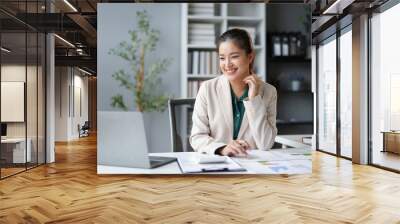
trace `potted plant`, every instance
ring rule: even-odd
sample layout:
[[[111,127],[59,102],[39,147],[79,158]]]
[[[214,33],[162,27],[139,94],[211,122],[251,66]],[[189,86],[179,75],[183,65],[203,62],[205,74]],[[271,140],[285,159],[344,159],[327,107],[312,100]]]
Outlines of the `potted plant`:
[[[159,39],[159,31],[151,28],[149,18],[146,11],[137,12],[138,30],[132,31],[128,31],[130,38],[130,42],[124,41],[119,43],[117,47],[109,51],[109,54],[115,55],[128,62],[131,68],[131,71],[127,71],[120,69],[113,73],[112,76],[115,80],[119,82],[120,86],[133,94],[137,112],[141,112],[164,111],[169,97],[160,92],[161,88],[161,79],[157,76],[161,73],[166,71],[171,62],[170,58],[158,60],[151,64],[145,63],[145,58],[147,54],[154,51]],[[116,108],[127,110],[128,106],[120,93],[113,96],[111,105]]]
[[[130,70],[118,69],[112,75],[115,81],[119,83],[121,91],[128,91],[133,97],[133,102],[127,101],[119,91],[111,97],[111,106],[119,110],[115,111],[102,112],[99,116],[100,121],[105,124],[110,120],[122,124],[124,121],[120,118],[123,112],[125,117],[127,113],[132,113],[132,117],[137,117],[141,119],[139,122],[144,122],[144,126],[146,130],[139,130],[135,129],[135,132],[144,132],[148,139],[156,136],[161,131],[165,131],[166,128],[152,131],[150,127],[157,125],[162,126],[158,123],[165,121],[165,113],[161,113],[166,109],[169,96],[162,92],[161,80],[158,75],[166,71],[173,60],[169,58],[154,60],[152,55],[152,62],[146,60],[147,56],[154,52],[160,35],[159,31],[152,28],[150,22],[149,17],[146,11],[140,11],[136,13],[137,21],[137,30],[129,30],[129,41],[122,41],[114,48],[109,51],[109,55],[114,55],[128,62]],[[104,125],[101,128],[99,137],[103,137],[107,138],[107,134],[111,135],[117,132],[121,134],[131,134],[131,131],[117,130],[112,130]],[[136,111],[128,111],[134,104]],[[133,113],[139,113],[141,116],[133,116]],[[136,128],[144,127],[140,125]],[[118,141],[118,139],[113,139],[113,141]]]

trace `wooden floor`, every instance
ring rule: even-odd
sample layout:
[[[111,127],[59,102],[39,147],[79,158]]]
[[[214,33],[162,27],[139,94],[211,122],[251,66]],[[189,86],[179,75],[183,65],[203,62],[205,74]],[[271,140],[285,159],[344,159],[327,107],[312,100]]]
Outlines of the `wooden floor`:
[[[21,172],[25,171],[26,170],[24,166],[24,168],[3,168],[5,167],[1,168],[1,176],[2,178],[5,177]]]
[[[318,152],[314,154],[313,173],[309,175],[277,176],[172,176],[139,176],[135,175],[107,176],[96,175],[96,139],[92,137],[65,144],[56,144],[56,163],[39,167],[0,181],[0,223],[178,223],[342,223],[400,223],[400,175],[368,166],[353,165],[348,161]]]
[[[378,150],[375,150],[373,154],[373,163],[379,165],[397,170],[400,170],[400,155],[398,154],[393,153],[389,152],[382,152]]]

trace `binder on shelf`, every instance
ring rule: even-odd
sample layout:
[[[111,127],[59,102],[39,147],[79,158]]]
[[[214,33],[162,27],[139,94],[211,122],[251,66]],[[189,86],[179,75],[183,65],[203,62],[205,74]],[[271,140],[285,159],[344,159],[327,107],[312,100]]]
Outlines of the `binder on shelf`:
[[[203,75],[204,73],[205,75],[205,68],[204,70],[205,66],[205,61],[204,59],[205,53],[204,51],[200,51],[200,56],[199,67],[200,65],[199,74]]]
[[[191,98],[195,98],[197,95],[199,89],[201,85],[204,81],[205,80],[192,80],[188,81],[188,97]]]
[[[193,86],[192,91],[193,89],[192,94],[191,98],[192,96],[194,99],[197,95],[199,87],[199,85],[198,81],[192,81]]]
[[[193,66],[193,60],[192,62],[193,58],[193,52],[189,51],[188,54],[188,65],[187,70],[189,74],[192,74],[193,72],[193,68],[192,70]]]
[[[214,74],[214,75],[218,73],[219,63],[217,52],[213,51],[212,54],[212,63],[213,61],[212,72],[210,73]]]
[[[199,74],[199,51],[193,51],[193,59],[192,63],[193,61],[192,66],[193,64],[192,73],[194,75]]]
[[[216,75],[218,72],[219,63],[217,53],[216,51],[204,51],[192,50],[194,51],[189,51],[188,56],[188,68],[187,73],[193,75]]]
[[[205,62],[206,67],[205,65],[206,69],[205,70],[206,72],[204,73],[209,74],[211,74],[211,53],[210,51],[206,51],[205,54],[206,64]]]

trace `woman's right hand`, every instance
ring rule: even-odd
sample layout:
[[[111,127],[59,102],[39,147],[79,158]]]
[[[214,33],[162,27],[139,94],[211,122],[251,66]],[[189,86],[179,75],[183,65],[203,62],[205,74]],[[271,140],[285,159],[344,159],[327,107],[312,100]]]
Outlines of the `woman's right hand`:
[[[220,151],[220,154],[224,156],[234,156],[247,155],[247,151],[250,147],[248,143],[246,141],[242,140],[232,140],[231,142]]]

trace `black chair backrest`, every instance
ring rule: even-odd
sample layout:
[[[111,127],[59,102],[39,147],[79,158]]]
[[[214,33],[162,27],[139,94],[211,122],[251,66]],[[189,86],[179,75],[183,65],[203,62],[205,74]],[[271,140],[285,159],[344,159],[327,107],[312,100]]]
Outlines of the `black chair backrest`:
[[[84,125],[83,123],[82,129],[89,129],[90,128],[89,121],[85,121]]]
[[[189,143],[189,138],[192,125],[192,115],[195,99],[193,98],[189,98],[185,99],[170,99],[168,103],[170,117],[171,137],[173,153],[174,152],[194,151],[193,150]]]

